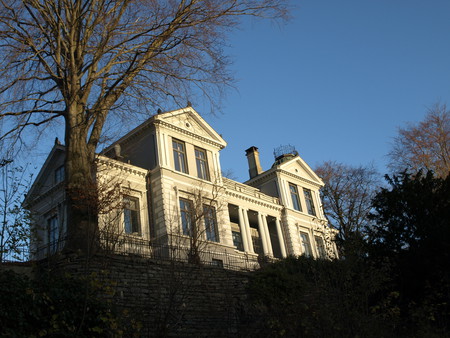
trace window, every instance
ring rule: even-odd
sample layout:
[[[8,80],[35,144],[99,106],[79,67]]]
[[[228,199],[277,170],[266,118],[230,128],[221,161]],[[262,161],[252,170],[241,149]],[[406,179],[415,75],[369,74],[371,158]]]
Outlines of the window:
[[[309,236],[308,234],[304,232],[300,232],[301,241],[302,249],[302,253],[307,257],[311,257],[312,255],[311,247],[310,243]]]
[[[202,149],[198,148],[195,148],[195,154],[197,170],[197,177],[205,180],[210,180],[209,175],[207,158],[206,151]]]
[[[181,221],[182,229],[184,235],[190,235],[191,233],[192,212],[192,203],[188,200],[180,198],[179,202],[180,204]]]
[[[140,231],[139,208],[139,203],[138,199],[129,196],[125,196],[123,200],[124,206],[124,226],[126,234],[131,234],[140,235]]]
[[[54,176],[55,184],[57,184],[63,181],[64,181],[65,177],[65,168],[63,165],[59,167],[55,170]]]
[[[58,247],[59,233],[59,224],[57,215],[54,215],[47,219],[48,233],[48,242],[51,253],[55,253],[56,252]]]
[[[212,258],[212,260],[211,265],[214,266],[218,267],[223,268],[223,260]]]
[[[232,231],[232,236],[233,244],[236,248],[236,249],[240,251],[244,251],[242,239],[241,234],[240,232]]]
[[[316,216],[316,213],[312,196],[312,194],[311,190],[305,188],[303,189],[306,203],[308,214],[315,216]]]
[[[187,173],[187,166],[186,159],[185,146],[184,142],[173,139],[172,141],[173,149],[174,162],[175,170],[179,171],[180,172]]]
[[[324,259],[328,257],[327,256],[324,243],[323,238],[319,236],[315,236],[315,239],[318,252],[320,258]]]
[[[302,211],[302,210],[299,197],[297,186],[293,184],[289,184],[289,187],[292,201],[293,207],[295,210]]]
[[[206,235],[206,239],[209,241],[219,242],[216,223],[217,223],[216,219],[216,215],[215,208],[211,206],[205,205],[203,206],[204,218],[205,229]]]

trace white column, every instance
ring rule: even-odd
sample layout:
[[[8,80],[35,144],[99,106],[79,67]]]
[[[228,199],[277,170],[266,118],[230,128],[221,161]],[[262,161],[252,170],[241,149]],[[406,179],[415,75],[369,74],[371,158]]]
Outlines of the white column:
[[[252,253],[254,253],[254,249],[251,235],[250,226],[248,218],[248,210],[246,209],[242,209],[243,216],[247,235],[249,252]]]
[[[248,242],[246,226],[244,220],[242,210],[239,206],[238,208],[239,224],[241,232],[241,235],[243,243],[243,247],[245,252],[249,252]]]
[[[261,237],[264,255],[268,256],[270,254],[269,251],[267,243],[267,238],[262,218],[261,218],[262,216],[259,212],[257,217],[258,221],[259,232]]]
[[[275,218],[275,219],[277,234],[279,241],[280,248],[281,252],[283,258],[287,257],[287,255],[284,240],[280,223],[278,218]]]
[[[266,240],[268,251],[271,256],[273,256],[273,249],[271,243],[270,232],[268,226],[267,219],[267,215],[263,214],[261,214],[261,216],[263,223],[263,228],[266,234]]]

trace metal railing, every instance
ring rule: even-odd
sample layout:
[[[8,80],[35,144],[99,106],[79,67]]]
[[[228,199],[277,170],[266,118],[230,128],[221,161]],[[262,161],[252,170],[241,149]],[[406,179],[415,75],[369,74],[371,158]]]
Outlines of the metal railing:
[[[207,266],[215,266],[233,270],[250,271],[259,268],[258,257],[244,253],[231,253],[224,248],[221,250],[219,244],[215,249],[211,243],[209,247],[201,247],[204,245],[194,248],[180,240],[177,244],[163,244],[131,236],[106,233],[101,233],[100,245],[104,252],[109,252],[117,254],[147,258],[164,261],[171,261],[191,263]]]
[[[29,246],[21,246],[17,247],[13,250],[5,250],[2,252],[0,252],[0,262],[2,263],[19,262],[25,262],[29,261],[30,257],[30,255]]]
[[[160,261],[171,261],[195,264],[205,266],[214,266],[226,269],[240,271],[251,271],[259,268],[261,257],[243,252],[230,252],[230,248],[227,248],[212,244],[208,247],[201,247],[193,248],[181,242],[173,245],[157,243],[133,236],[111,233],[101,232],[99,244],[101,253],[144,258]],[[3,262],[24,262],[32,260],[41,260],[52,256],[59,252],[61,252],[65,244],[65,239],[61,239],[56,242],[41,246],[31,250],[27,248],[23,248],[20,255],[14,254],[3,255]],[[269,261],[266,256],[263,261]]]

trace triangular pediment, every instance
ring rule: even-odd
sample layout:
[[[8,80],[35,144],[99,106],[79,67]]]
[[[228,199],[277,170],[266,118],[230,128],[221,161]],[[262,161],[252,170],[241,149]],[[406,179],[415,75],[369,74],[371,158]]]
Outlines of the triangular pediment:
[[[301,178],[315,183],[322,186],[325,185],[321,179],[301,157],[297,156],[290,160],[280,164],[277,168],[296,176],[300,176]]]
[[[65,155],[65,147],[59,144],[55,144],[48,156],[44,164],[41,168],[26,196],[23,203],[25,206],[33,201],[37,197],[43,194],[55,185],[54,176],[55,170],[63,165],[64,165]]]
[[[196,135],[198,137],[204,138],[219,145],[222,148],[226,146],[226,142],[195,110],[191,107],[186,107],[178,110],[167,112],[154,116],[154,121],[161,121],[179,130],[181,130],[187,133]]]

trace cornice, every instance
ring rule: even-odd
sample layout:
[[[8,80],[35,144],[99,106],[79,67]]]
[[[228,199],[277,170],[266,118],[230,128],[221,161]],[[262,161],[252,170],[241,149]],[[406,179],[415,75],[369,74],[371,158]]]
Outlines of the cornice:
[[[97,161],[98,163],[114,169],[144,178],[147,176],[148,170],[115,160],[108,158],[98,158]]]
[[[221,149],[223,149],[225,146],[219,142],[212,140],[189,131],[182,128],[169,123],[161,120],[155,120],[154,123],[156,125],[160,125],[166,127],[166,128],[174,130],[180,133],[188,136]]]
[[[305,178],[301,176],[297,175],[285,170],[278,168],[276,169],[270,169],[266,172],[265,172],[250,180],[245,183],[246,184],[251,186],[255,186],[269,180],[278,173],[295,179],[312,185],[320,189],[323,185],[319,183]]]
[[[242,194],[239,193],[235,191],[231,190],[227,188],[224,193],[229,196],[237,198],[248,202],[275,210],[281,211],[283,207],[282,205],[267,202],[257,198]]]
[[[312,185],[320,189],[323,185],[317,182],[307,179],[303,177],[289,172],[282,169],[276,169],[276,172],[301,181]]]
[[[34,197],[36,198],[31,197],[31,201],[27,202],[25,206],[27,208],[29,208],[37,204],[49,196],[64,189],[64,181],[61,182],[53,186],[43,193],[36,196]]]

